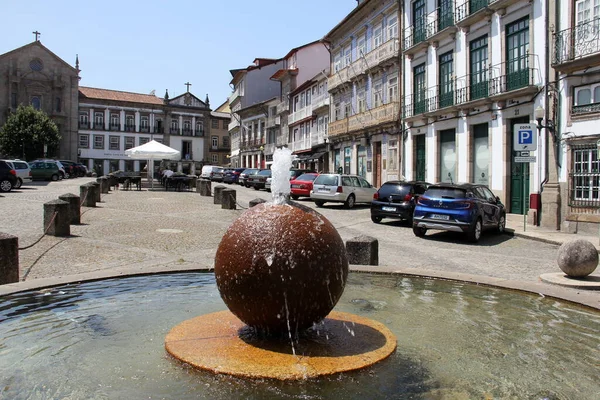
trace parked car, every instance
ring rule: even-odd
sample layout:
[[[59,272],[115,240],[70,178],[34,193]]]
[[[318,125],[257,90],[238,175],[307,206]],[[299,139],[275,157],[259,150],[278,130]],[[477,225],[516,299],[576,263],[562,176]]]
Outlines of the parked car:
[[[375,193],[371,202],[371,220],[376,223],[380,223],[383,218],[389,218],[406,220],[412,223],[413,212],[416,204],[416,200],[425,192],[430,183],[419,181],[401,181],[395,180],[386,182]]]
[[[212,180],[213,173],[220,169],[222,170],[222,167],[211,165],[206,165],[202,167],[202,168],[200,177],[206,179]]]
[[[210,180],[214,182],[221,182],[223,181],[224,173],[224,168],[220,167],[218,167],[212,171],[210,176]]]
[[[291,168],[290,171],[290,181],[295,179],[300,176],[306,173],[316,173],[316,171],[309,169],[305,169]]]
[[[247,169],[245,169],[240,175],[238,181],[239,184],[246,187],[249,187],[247,180],[250,175],[254,174],[259,171],[259,169],[251,168]]]
[[[266,179],[272,176],[272,171],[269,169],[263,169],[256,172],[256,173],[248,176],[247,181],[248,187],[252,187],[256,190],[265,189]]]
[[[52,160],[42,160],[40,161],[35,161],[30,163],[30,167],[32,175],[32,179],[36,180],[37,179],[57,181],[64,178],[64,170],[61,170],[62,166],[59,162]]]
[[[69,167],[68,176],[66,177],[71,178],[78,177],[82,177],[86,176],[87,172],[87,167],[86,167],[82,164],[73,161],[67,160],[60,160],[60,161],[65,167],[65,168]]]
[[[290,180],[290,195],[292,199],[296,200],[300,197],[310,197],[310,193],[313,188],[313,181],[317,178],[319,174],[310,172],[312,173],[304,173],[294,179]]]
[[[58,168],[58,180],[61,180],[68,177],[67,172],[67,171],[64,166],[60,161],[52,159],[39,159],[29,163],[30,167],[31,169],[32,167],[32,175],[33,179],[36,179],[34,172],[33,173],[32,163],[39,162],[47,162],[54,163]]]
[[[506,221],[506,210],[498,197],[485,185],[469,184],[436,184],[429,187],[423,195],[419,197],[413,216],[413,231],[416,236],[421,237],[425,235],[428,229],[437,229],[456,232],[464,232],[470,241],[477,242],[480,238],[482,231],[488,229],[494,229],[500,233],[504,233]]]
[[[225,183],[231,183],[233,184],[238,183],[240,174],[246,169],[244,168],[229,168],[224,170],[223,181]]]
[[[372,186],[367,180],[357,175],[335,174],[320,174],[313,183],[313,189],[310,193],[310,197],[319,208],[327,202],[343,202],[347,208],[353,208],[356,203],[370,203],[377,189]]]
[[[0,161],[0,192],[10,192],[16,184],[18,179],[16,170],[11,167],[6,161]]]
[[[28,163],[24,161],[20,160],[1,160],[6,162],[10,167],[16,171],[17,177],[17,181],[14,186],[15,189],[19,189],[24,182],[32,182],[32,176],[30,168]]]

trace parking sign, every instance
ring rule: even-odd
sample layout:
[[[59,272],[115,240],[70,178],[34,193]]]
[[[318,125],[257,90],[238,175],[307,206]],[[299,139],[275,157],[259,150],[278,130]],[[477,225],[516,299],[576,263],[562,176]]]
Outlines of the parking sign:
[[[537,148],[537,132],[535,124],[516,124],[514,126],[514,130],[513,151],[535,151]]]

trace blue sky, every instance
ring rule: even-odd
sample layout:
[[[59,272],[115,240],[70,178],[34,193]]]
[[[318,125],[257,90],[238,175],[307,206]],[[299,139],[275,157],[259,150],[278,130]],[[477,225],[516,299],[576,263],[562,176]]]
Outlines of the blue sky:
[[[33,30],[41,32],[41,42],[52,51],[71,65],[75,65],[75,55],[79,54],[81,73],[80,85],[110,89],[146,93],[154,89],[160,98],[168,88],[171,98],[186,91],[185,82],[192,83],[190,91],[203,100],[208,93],[213,109],[225,101],[231,91],[229,84],[231,77],[229,70],[247,66],[257,57],[282,58],[290,49],[321,38],[347,15],[357,4],[355,0],[261,0],[257,1],[149,0],[142,1],[124,0],[119,1],[107,0],[101,2],[32,0],[28,1],[0,0],[2,20],[0,27],[0,55],[34,41]]]

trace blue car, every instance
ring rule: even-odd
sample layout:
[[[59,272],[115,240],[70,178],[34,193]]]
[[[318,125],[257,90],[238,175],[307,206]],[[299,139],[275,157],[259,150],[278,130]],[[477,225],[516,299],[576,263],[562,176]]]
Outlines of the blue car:
[[[424,237],[428,229],[442,230],[465,233],[470,241],[475,242],[479,241],[483,230],[492,229],[500,233],[504,232],[506,221],[506,210],[498,197],[485,185],[471,184],[436,184],[429,187],[424,194],[420,196],[415,207],[413,217],[413,231],[416,236]]]

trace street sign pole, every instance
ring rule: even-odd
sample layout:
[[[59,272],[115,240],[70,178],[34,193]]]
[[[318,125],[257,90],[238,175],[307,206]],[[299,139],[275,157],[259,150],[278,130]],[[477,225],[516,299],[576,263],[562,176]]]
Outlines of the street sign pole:
[[[514,133],[513,142],[513,149],[515,152],[519,152],[519,156],[516,156],[514,161],[518,163],[527,163],[536,162],[536,156],[530,156],[530,151],[537,151],[537,128],[535,124],[530,124],[526,123],[524,124],[515,124],[513,128]],[[524,218],[523,222],[524,232],[526,231],[526,223],[528,208],[527,208],[526,189],[526,183],[524,171],[524,164],[523,167],[523,202]]]

